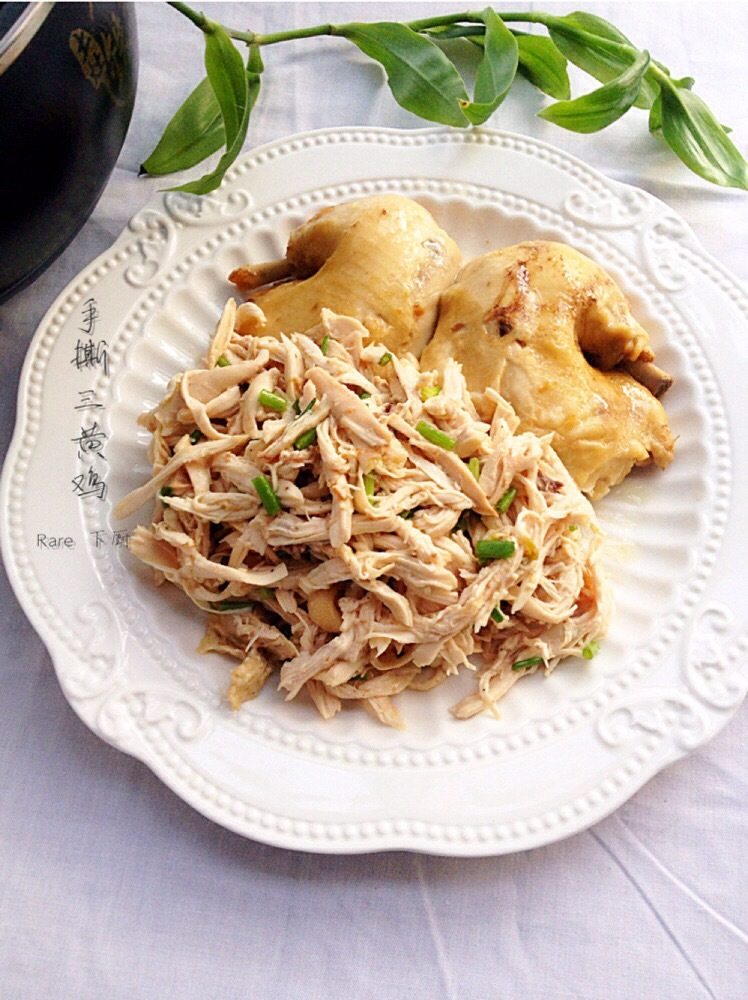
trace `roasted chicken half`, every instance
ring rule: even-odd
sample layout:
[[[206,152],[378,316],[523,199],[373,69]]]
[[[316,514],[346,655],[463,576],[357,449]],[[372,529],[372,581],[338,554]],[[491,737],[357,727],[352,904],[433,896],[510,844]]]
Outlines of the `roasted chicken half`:
[[[398,353],[419,353],[434,330],[439,295],[455,278],[461,263],[459,248],[421,205],[404,196],[387,194],[325,208],[291,233],[285,260],[237,268],[229,278],[246,297],[260,306],[266,318],[263,334],[302,332],[319,323],[322,307],[359,319],[376,339]]]
[[[526,242],[489,253],[466,264],[455,283],[442,294],[437,329],[421,358],[422,369],[443,369],[451,357],[461,363],[470,391],[481,392],[488,386],[496,387],[517,411],[522,429],[541,434],[553,432],[553,446],[582,490],[594,499],[602,496],[627,475],[633,466],[653,462],[662,469],[672,460],[674,442],[663,407],[657,397],[669,384],[670,378],[652,364],[654,358],[647,333],[634,318],[621,291],[600,266],[567,245],[551,242]]]

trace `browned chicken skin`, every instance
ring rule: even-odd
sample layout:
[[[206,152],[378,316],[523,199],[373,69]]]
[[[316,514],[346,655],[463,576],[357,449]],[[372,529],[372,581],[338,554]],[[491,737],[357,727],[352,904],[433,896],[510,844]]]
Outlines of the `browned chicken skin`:
[[[494,385],[513,406],[521,420],[521,429],[541,434],[553,432],[553,446],[583,491],[597,499],[624,478],[633,466],[653,462],[662,469],[672,460],[674,443],[663,407],[655,396],[666,389],[670,378],[655,367],[647,333],[632,316],[622,293],[602,268],[572,248],[558,243],[535,241],[501,249],[471,261],[441,297],[438,326],[421,359],[423,369],[441,368],[450,356],[461,362],[469,388],[477,392]]]
[[[319,322],[322,307],[359,319],[375,338],[398,353],[419,353],[433,332],[439,295],[455,279],[462,260],[456,244],[437,224],[428,211],[410,199],[397,195],[379,195],[323,209],[291,234],[285,260],[236,269],[229,278],[246,297],[261,307],[268,321],[263,333],[275,334],[307,330]],[[270,287],[259,286],[282,281]]]

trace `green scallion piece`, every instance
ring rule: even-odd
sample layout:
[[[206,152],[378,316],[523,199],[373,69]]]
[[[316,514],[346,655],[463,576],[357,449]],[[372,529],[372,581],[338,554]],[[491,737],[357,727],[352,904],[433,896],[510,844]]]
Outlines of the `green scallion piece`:
[[[573,524],[568,527],[568,532],[570,533],[575,532],[577,531],[579,526],[577,524]]]
[[[501,497],[496,505],[496,508],[499,513],[506,513],[512,504],[517,495],[517,489],[513,487],[509,487]]]
[[[420,390],[420,397],[423,402],[439,395],[441,391],[441,386],[422,386]]]
[[[302,450],[313,445],[317,440],[317,432],[316,428],[312,428],[300,435],[295,441],[293,446],[295,450]]]
[[[302,416],[313,408],[316,403],[316,398],[313,398],[307,405],[303,410],[301,410],[300,403],[299,399],[294,400],[292,406],[294,413],[298,416]]]
[[[466,533],[468,532],[469,524],[469,516],[468,511],[463,511],[458,518],[452,531],[452,533],[459,531]]]
[[[265,509],[269,515],[275,516],[281,512],[281,505],[279,499],[270,482],[266,477],[261,475],[252,479],[252,483]]]
[[[198,443],[202,439],[203,435],[199,429],[194,429],[189,436],[190,442],[194,445]]]
[[[169,497],[173,496],[173,489],[169,486],[165,486],[160,489],[159,494],[162,497]]]
[[[540,665],[544,663],[543,657],[537,656],[533,656],[528,658],[515,661],[512,666],[512,671],[518,671],[528,669],[534,666]]]
[[[216,365],[218,367],[222,367],[231,366],[231,361],[223,354],[217,358]]]
[[[274,589],[267,587],[259,587],[258,590],[258,594],[262,600],[272,600],[274,597]]]
[[[385,352],[380,358],[378,364],[381,366],[385,366],[391,362],[392,358],[392,354],[389,352]]]
[[[600,642],[593,640],[583,647],[582,654],[583,658],[590,661],[600,651]]]
[[[480,562],[507,558],[514,554],[515,550],[515,542],[511,539],[482,539],[475,544],[475,553]]]
[[[320,348],[323,355],[327,355],[329,350],[330,342],[330,337],[327,333],[323,338],[320,344]]]
[[[413,517],[415,512],[415,508],[409,510],[401,511],[398,516],[405,520],[411,520]]]
[[[370,399],[372,394],[367,391],[364,391],[360,393],[359,398],[362,400],[366,400]]]
[[[475,456],[470,458],[468,462],[468,466],[469,470],[475,479],[478,480],[480,476],[481,468],[480,460]]]
[[[368,473],[363,476],[364,489],[367,497],[371,499],[374,495],[375,489],[375,478],[372,473]]]
[[[253,602],[244,600],[223,600],[212,605],[212,608],[219,611],[237,611],[249,609],[253,607]]]
[[[425,421],[419,421],[416,425],[416,431],[429,442],[446,450],[454,450],[456,444],[456,440]]]
[[[496,607],[491,612],[490,616],[493,621],[497,623],[501,623],[505,620],[505,616],[502,613],[498,607]]]
[[[286,399],[275,393],[265,390],[261,390],[258,397],[259,401],[261,405],[276,412],[283,413],[287,408],[288,404]]]

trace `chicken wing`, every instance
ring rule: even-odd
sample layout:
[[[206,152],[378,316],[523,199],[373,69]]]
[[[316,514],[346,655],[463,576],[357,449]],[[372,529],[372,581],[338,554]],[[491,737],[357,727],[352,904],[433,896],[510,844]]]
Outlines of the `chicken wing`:
[[[439,294],[455,279],[461,262],[459,249],[424,207],[404,196],[388,194],[324,208],[291,234],[285,260],[235,269],[229,278],[248,299],[262,307],[267,323],[262,332],[272,334],[308,330],[319,322],[321,307],[356,318],[366,326],[374,338],[398,353],[419,353],[434,330]]]
[[[597,499],[622,480],[634,466],[653,462],[662,469],[672,460],[674,443],[665,412],[655,393],[666,389],[670,378],[654,366],[648,335],[634,318],[621,291],[603,269],[573,248],[557,243],[536,240],[494,251],[467,264],[454,284],[442,294],[437,329],[421,358],[422,368],[442,369],[451,356],[462,364],[470,391],[481,392],[488,386],[496,387],[517,411],[522,429],[541,434],[553,432],[553,446],[582,490]]]

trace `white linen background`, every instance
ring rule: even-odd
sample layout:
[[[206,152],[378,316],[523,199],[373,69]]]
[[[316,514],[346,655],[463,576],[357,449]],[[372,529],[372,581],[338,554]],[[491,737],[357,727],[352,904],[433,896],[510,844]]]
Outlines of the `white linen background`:
[[[205,998],[411,1000],[543,1000],[640,998],[743,1000],[748,994],[748,787],[744,749],[748,742],[748,707],[714,741],[656,777],[612,817],[563,843],[511,857],[459,860],[400,853],[335,858],[285,851],[246,841],[204,819],[165,788],[144,766],[103,744],[80,724],[60,692],[48,655],[18,606],[2,573],[0,599],[0,1000],[201,1000]],[[79,270],[110,243],[159,183],[136,178],[138,164],[153,146],[167,119],[202,73],[200,32],[163,4],[139,4],[141,56],[138,98],[127,143],[101,202],[75,242],[36,283],[0,309],[0,439],[5,450],[13,428],[17,378],[30,337],[54,297]],[[547,139],[616,178],[643,186],[683,214],[709,251],[745,281],[748,277],[748,194],[713,189],[687,174],[648,133],[640,111],[595,137],[566,133],[533,117],[543,98],[522,81],[490,124]],[[318,39],[275,47],[266,53],[267,77],[249,132],[255,144],[308,128],[356,124],[417,127],[419,122],[392,102],[379,71],[342,40]],[[680,75],[689,74],[743,149],[748,148],[748,111],[745,97],[748,9],[746,3],[568,3],[560,12],[579,6],[608,17]],[[203,9],[220,21],[265,31],[328,21],[411,18],[462,6],[456,4],[207,4]]]

